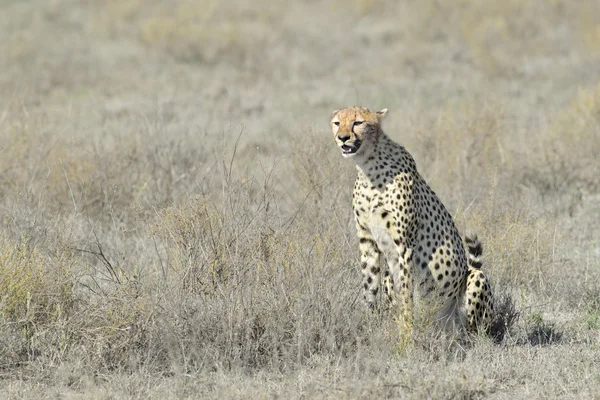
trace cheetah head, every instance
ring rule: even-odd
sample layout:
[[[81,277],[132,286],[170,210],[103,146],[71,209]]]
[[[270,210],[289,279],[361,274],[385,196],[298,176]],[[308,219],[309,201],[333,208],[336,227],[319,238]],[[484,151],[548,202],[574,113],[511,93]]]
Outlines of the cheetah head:
[[[384,109],[377,112],[373,112],[366,108],[353,106],[332,112],[331,127],[336,141],[341,150],[343,157],[349,158],[366,154],[378,141],[381,131],[381,122],[388,110]]]

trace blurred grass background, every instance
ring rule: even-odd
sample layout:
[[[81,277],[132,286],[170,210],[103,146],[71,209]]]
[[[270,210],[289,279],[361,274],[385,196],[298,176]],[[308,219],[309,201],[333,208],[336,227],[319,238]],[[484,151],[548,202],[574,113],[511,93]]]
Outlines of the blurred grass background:
[[[594,397],[600,390],[600,323],[599,182],[597,154],[600,142],[600,3],[591,0],[429,1],[302,1],[291,3],[227,1],[94,0],[0,1],[0,312],[0,388],[4,398],[233,398],[302,397],[503,398]],[[401,349],[393,322],[364,313],[359,297],[358,254],[350,203],[355,168],[339,156],[327,127],[331,110],[352,104],[391,109],[383,128],[414,155],[420,170],[454,216],[462,232],[476,232],[485,245],[485,268],[493,282],[507,332],[499,343],[482,337],[463,352],[424,328],[412,347]]]

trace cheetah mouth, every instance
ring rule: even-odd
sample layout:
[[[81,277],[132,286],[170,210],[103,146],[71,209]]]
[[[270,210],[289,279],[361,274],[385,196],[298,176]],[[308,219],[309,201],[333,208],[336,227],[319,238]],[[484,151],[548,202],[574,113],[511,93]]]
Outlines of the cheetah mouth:
[[[359,150],[361,143],[357,141],[353,144],[355,145],[350,145],[344,144],[341,146],[342,154],[345,155],[352,155],[356,153]]]

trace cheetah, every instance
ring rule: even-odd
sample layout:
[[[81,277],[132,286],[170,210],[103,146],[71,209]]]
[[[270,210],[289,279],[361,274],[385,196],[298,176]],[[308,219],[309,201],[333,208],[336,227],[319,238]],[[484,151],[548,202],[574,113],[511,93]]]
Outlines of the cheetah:
[[[414,159],[404,147],[391,140],[382,130],[381,123],[388,110],[373,112],[366,108],[353,106],[333,112],[330,123],[336,141],[344,158],[352,158],[356,163],[358,174],[354,187],[352,201],[359,245],[365,303],[372,309],[376,307],[380,288],[385,299],[399,307],[399,316],[409,330],[412,323],[414,292],[420,301],[430,299],[436,306],[435,319],[445,326],[466,327],[471,332],[489,327],[492,314],[492,298],[488,280],[481,270],[482,243],[475,237],[465,239],[469,253],[468,259],[461,238],[450,214],[437,196],[418,172]],[[381,279],[381,269],[386,269]]]

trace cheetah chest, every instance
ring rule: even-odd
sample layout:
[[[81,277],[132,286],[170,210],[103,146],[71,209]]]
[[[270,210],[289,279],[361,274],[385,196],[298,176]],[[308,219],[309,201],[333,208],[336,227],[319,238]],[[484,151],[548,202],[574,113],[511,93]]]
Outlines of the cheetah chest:
[[[389,230],[386,227],[386,221],[381,221],[381,217],[377,218],[377,215],[374,215],[367,224],[367,226],[371,232],[378,247],[387,259],[391,259],[395,258],[397,253],[397,249]]]
[[[391,215],[391,210],[384,206],[378,197],[376,197],[363,208],[366,210],[362,219],[364,224],[371,233],[378,247],[382,252],[386,258],[395,258],[397,253],[396,245],[392,236],[393,223]]]

